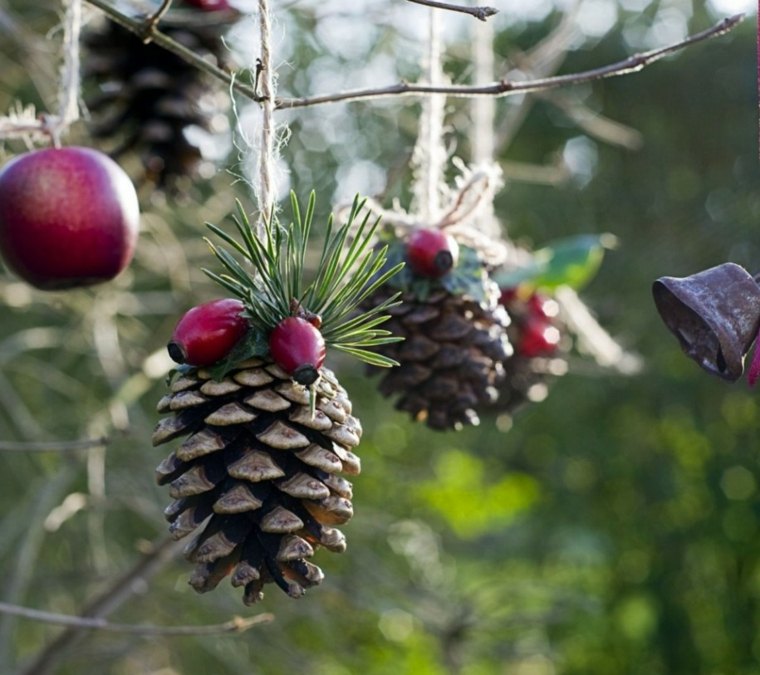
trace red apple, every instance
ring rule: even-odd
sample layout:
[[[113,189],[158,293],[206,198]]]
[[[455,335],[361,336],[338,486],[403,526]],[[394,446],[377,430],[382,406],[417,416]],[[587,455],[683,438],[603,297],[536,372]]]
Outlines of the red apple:
[[[95,150],[79,147],[66,147],[61,149],[51,148],[25,153],[13,159],[0,170],[0,253],[8,267],[31,285],[44,290],[61,289],[92,285],[113,279],[128,265],[134,253],[139,225],[139,206],[134,186],[124,171],[110,158]]]
[[[185,0],[185,3],[194,7],[202,11],[217,11],[230,9],[230,6],[227,0]]]

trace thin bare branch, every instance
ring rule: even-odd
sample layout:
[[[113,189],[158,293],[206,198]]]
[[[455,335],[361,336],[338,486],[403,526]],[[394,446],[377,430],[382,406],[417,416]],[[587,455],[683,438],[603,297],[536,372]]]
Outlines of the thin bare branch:
[[[432,0],[408,0],[409,2],[433,8],[440,9],[462,13],[470,15],[484,22],[490,17],[498,13],[499,10],[488,6],[470,7]]]
[[[97,437],[99,438],[72,440],[74,441],[53,441],[49,442],[37,441],[20,442],[8,441],[0,441],[0,452],[20,452],[27,453],[50,452],[67,452],[74,451],[107,445],[110,440],[105,437]]]
[[[80,617],[100,619],[107,616],[117,609],[140,589],[142,585],[164,567],[182,549],[182,543],[173,540],[169,537],[164,537],[152,544],[149,550],[128,570],[118,577],[81,610]],[[20,675],[48,675],[55,672],[60,661],[72,646],[76,644],[90,631],[86,627],[69,625],[61,633],[44,648],[20,671]]]
[[[270,622],[274,619],[274,615],[267,613],[247,618],[236,616],[230,620],[221,624],[164,626],[145,624],[125,624],[109,622],[101,618],[93,618],[61,614],[0,602],[0,613],[7,614],[49,624],[75,627],[87,630],[100,630],[146,636],[203,636],[240,633],[247,631],[257,625]]]
[[[143,40],[146,44],[150,42],[158,24],[171,7],[173,0],[162,0],[162,4],[146,21],[144,25],[145,36]]]
[[[678,42],[653,50],[633,55],[621,61],[586,71],[532,80],[513,82],[504,80],[487,85],[469,85],[435,86],[409,83],[403,82],[385,87],[349,91],[333,94],[302,98],[279,99],[275,102],[278,109],[290,109],[344,101],[355,101],[403,96],[414,96],[434,94],[444,94],[452,97],[503,96],[553,89],[564,86],[580,84],[602,79],[635,73],[661,59],[696,43],[725,34],[737,26],[745,18],[742,13],[724,19],[712,27]]]
[[[294,109],[332,103],[404,96],[423,96],[431,94],[442,94],[453,97],[495,96],[500,97],[551,89],[634,73],[659,60],[692,45],[727,33],[736,27],[744,18],[744,14],[737,14],[724,19],[710,28],[664,47],[633,55],[623,60],[593,69],[576,73],[538,79],[514,82],[505,80],[486,85],[431,85],[402,82],[384,87],[353,90],[309,97],[275,99],[275,109]],[[262,103],[268,98],[257,92],[254,87],[245,84],[228,72],[207,61],[154,28],[150,36],[154,43],[171,52],[255,102]],[[139,19],[128,16],[117,9],[106,0],[85,0],[100,9],[113,20],[140,37],[145,37],[145,18]]]
[[[155,44],[173,53],[191,65],[224,83],[231,88],[255,102],[262,102],[266,98],[257,93],[254,88],[242,82],[230,73],[216,66],[191,50],[178,43],[154,27],[150,34],[150,40]],[[105,0],[85,0],[90,4],[101,10],[112,20],[143,39],[146,37],[146,18],[138,19],[126,15]]]

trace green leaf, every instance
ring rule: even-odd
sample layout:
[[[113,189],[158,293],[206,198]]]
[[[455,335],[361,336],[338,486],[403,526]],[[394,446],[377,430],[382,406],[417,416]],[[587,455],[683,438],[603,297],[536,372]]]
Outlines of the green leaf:
[[[220,380],[240,362],[251,358],[267,356],[269,350],[268,343],[266,334],[256,329],[252,329],[247,331],[243,337],[233,348],[225,358],[215,364],[210,368],[210,372],[213,379]]]
[[[593,235],[587,234],[562,239],[534,252],[531,264],[520,269],[497,273],[493,277],[501,288],[516,287],[522,284],[528,284],[533,287],[549,290],[565,285],[577,290],[586,285],[596,274],[602,261],[605,249],[615,248],[616,238],[610,234]]]

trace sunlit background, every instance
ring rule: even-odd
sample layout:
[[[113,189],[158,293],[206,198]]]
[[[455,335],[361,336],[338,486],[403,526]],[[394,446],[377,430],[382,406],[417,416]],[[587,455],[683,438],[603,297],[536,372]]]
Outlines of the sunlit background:
[[[180,675],[233,673],[540,675],[754,675],[760,673],[760,458],[758,392],[713,379],[685,357],[656,314],[650,295],[651,281],[662,275],[684,276],[728,259],[758,271],[760,211],[754,17],[750,16],[731,34],[692,46],[633,75],[531,95],[498,98],[492,138],[506,184],[494,201],[502,232],[529,249],[568,235],[613,233],[618,242],[581,296],[608,332],[644,365],[639,374],[624,376],[582,354],[571,360],[569,374],[553,382],[547,399],[519,413],[510,427],[485,416],[478,428],[443,434],[412,423],[379,395],[359,364],[332,360],[364,426],[361,475],[354,480],[354,518],[345,528],[350,548],[344,555],[317,553],[326,581],[296,602],[271,587],[261,605],[246,609],[228,583],[201,597],[186,584],[191,567],[178,557],[130,589],[108,619],[122,624],[209,625],[263,611],[276,619],[239,636],[149,637],[93,630],[54,656],[55,670],[34,672]],[[163,345],[185,309],[220,294],[200,270],[213,263],[203,240],[205,221],[224,223],[238,196],[251,210],[260,112],[237,94],[231,109],[221,84],[217,136],[204,136],[211,159],[226,155],[221,166],[212,165],[178,197],[164,197],[142,185],[143,227],[135,262],[116,282],[88,290],[48,294],[32,290],[5,271],[0,278],[0,441],[46,442],[108,436],[108,446],[67,453],[0,452],[0,601],[53,612],[78,615],[92,599],[122,587],[116,582],[165,534],[165,490],[154,486],[153,470],[165,453],[149,444],[168,364]],[[736,0],[493,1],[495,76],[527,79],[590,69],[674,42],[754,5]],[[428,11],[403,0],[273,2],[279,95],[298,97],[421,79]],[[281,111],[280,193],[317,191],[319,219],[359,191],[386,205],[411,209],[411,162],[420,116],[419,99],[390,98]],[[0,112],[19,100],[49,110],[56,97],[58,3],[10,0],[0,6]],[[0,672],[15,673],[47,653],[62,628],[4,615],[0,620]],[[444,67],[452,83],[472,83],[476,20],[448,13],[443,16]],[[447,100],[445,144],[450,156],[472,161],[472,105],[465,99]],[[243,18],[226,39],[246,82],[259,50],[256,15]],[[93,144],[83,122],[73,130],[72,141]],[[22,144],[5,144],[2,160],[23,149]],[[126,157],[124,167],[136,174],[140,161]],[[450,162],[446,179],[453,184],[459,170]]]

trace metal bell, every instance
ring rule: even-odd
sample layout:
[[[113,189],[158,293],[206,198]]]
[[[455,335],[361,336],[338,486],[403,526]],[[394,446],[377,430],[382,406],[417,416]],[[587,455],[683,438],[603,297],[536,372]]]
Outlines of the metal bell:
[[[660,315],[667,326],[677,337],[685,353],[695,360],[704,370],[730,381],[735,381],[743,374],[743,361],[757,335],[760,324],[760,287],[753,277],[742,267],[733,263],[725,263],[684,278],[662,277],[654,282],[652,289],[655,304]]]

